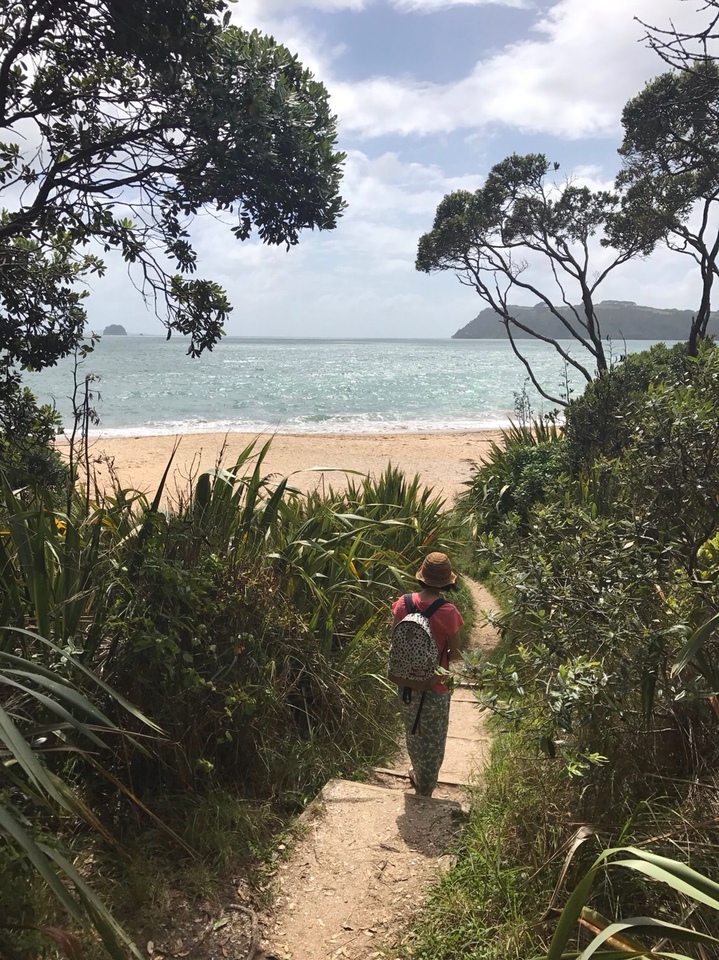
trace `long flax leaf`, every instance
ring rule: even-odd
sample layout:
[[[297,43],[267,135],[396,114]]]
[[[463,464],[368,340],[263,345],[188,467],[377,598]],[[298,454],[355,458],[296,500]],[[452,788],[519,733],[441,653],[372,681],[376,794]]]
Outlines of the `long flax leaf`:
[[[11,673],[23,675],[44,687],[100,724],[106,725],[110,729],[114,730],[118,729],[112,722],[81,693],[68,682],[34,671],[4,670],[5,677]],[[26,687],[25,689],[30,692],[32,688]]]
[[[240,521],[240,527],[243,532],[247,532],[250,528],[256,506],[260,492],[264,486],[264,482],[261,475],[261,467],[272,440],[268,440],[263,446],[257,455],[256,464],[250,480],[246,482],[245,500],[245,504]]]
[[[681,651],[677,660],[672,667],[672,676],[676,676],[688,665],[691,660],[696,659],[697,655],[710,638],[719,630],[719,613],[717,613],[698,628],[689,639]]]
[[[548,960],[559,960],[564,955],[562,951],[574,932],[577,921],[588,898],[597,872],[607,866],[621,866],[643,874],[654,880],[664,883],[683,895],[719,910],[719,885],[682,863],[635,847],[618,847],[603,851],[572,893],[560,916],[548,953]],[[625,932],[641,926],[653,926],[666,929],[667,937],[684,942],[697,942],[706,935],[660,920],[642,917],[628,920],[613,926],[613,932]],[[587,949],[572,955],[589,958],[612,934],[608,928],[593,940]],[[675,954],[647,951],[646,956],[681,956]],[[611,858],[623,854],[630,854],[633,858],[616,860]],[[706,942],[718,943],[715,938],[709,938]]]
[[[24,772],[36,789],[52,799],[61,806],[65,806],[62,794],[57,791],[46,770],[12,719],[0,704],[0,739],[6,746],[14,760]]]
[[[51,641],[35,632],[22,628],[8,626],[0,629],[30,637],[49,648],[64,658],[85,676],[95,685],[144,725],[159,733],[163,733],[162,729],[152,721],[75,657],[59,647]]]
[[[210,474],[206,472],[199,476],[196,482],[194,490],[192,505],[194,520],[198,525],[202,526],[204,519],[208,512],[211,498],[211,481]]]
[[[719,911],[719,884],[699,873],[681,862],[633,847],[611,850],[607,855],[615,853],[627,853],[636,855],[636,860],[622,860],[612,861],[613,864],[625,866],[644,873],[710,906]]]
[[[670,922],[647,917],[636,917],[612,924],[599,934],[588,947],[583,950],[579,956],[581,960],[588,960],[596,955],[600,947],[613,937],[629,932],[634,933],[639,930],[652,929],[668,938],[683,943],[697,943],[715,946],[719,944],[719,940],[711,936]],[[678,960],[691,960],[675,953],[647,948],[642,952],[629,952],[624,955],[653,958],[657,957],[678,958]]]
[[[277,520],[281,503],[287,490],[287,478],[283,478],[279,483],[268,500],[262,511],[256,532],[259,538],[264,538],[265,535],[270,532]]]
[[[48,613],[50,594],[45,560],[43,510],[41,505],[37,512],[19,511],[9,516],[10,530],[31,605],[32,614],[38,629],[46,635],[50,634]],[[30,528],[32,519],[34,530]]]
[[[588,901],[596,874],[600,868],[600,862],[596,862],[580,881],[571,894],[559,918],[547,955],[547,960],[562,960],[564,948],[574,934],[583,907]]]
[[[144,960],[143,956],[130,937],[107,909],[99,898],[64,856],[55,849],[40,843],[41,849],[49,859],[55,862],[73,885],[74,889],[82,904],[86,916],[90,919],[101,938],[106,949],[115,960],[127,960],[127,950],[138,960]]]
[[[74,728],[85,737],[99,747],[104,748],[105,744],[89,727],[80,721],[56,700],[42,693],[14,680],[8,676],[8,672],[0,672],[0,683],[13,688],[24,694],[29,694],[49,711],[57,716],[66,724]]]
[[[149,537],[152,526],[153,519],[157,516],[171,467],[173,461],[180,443],[179,438],[173,446],[169,458],[162,475],[161,479],[149,508],[145,513],[142,524],[137,535],[133,554],[128,565],[128,571],[131,580],[136,577],[139,569],[144,561],[143,550],[145,543]]]
[[[75,524],[68,522],[65,532],[62,571],[64,576],[68,569],[72,570],[69,579],[62,584],[61,637],[66,640],[76,636],[83,617],[87,615],[89,604],[104,593],[96,589],[98,565],[100,561],[101,538],[105,515],[104,511],[96,511],[92,518],[86,521],[84,527],[90,530],[90,536],[83,541]]]
[[[71,917],[80,923],[84,919],[79,906],[70,894],[52,867],[43,847],[38,844],[6,807],[0,804],[0,828],[17,846],[32,864]]]

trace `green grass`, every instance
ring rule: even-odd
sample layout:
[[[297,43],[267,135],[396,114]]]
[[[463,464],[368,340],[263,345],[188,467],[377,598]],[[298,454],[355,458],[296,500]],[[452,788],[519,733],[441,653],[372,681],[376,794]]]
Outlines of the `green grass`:
[[[646,774],[646,745],[627,743],[623,769],[594,768],[585,778],[568,778],[559,763],[531,753],[518,736],[504,733],[497,737],[482,788],[475,792],[469,821],[456,851],[456,863],[433,889],[415,927],[404,936],[405,956],[418,960],[538,960],[545,957],[560,914],[570,894],[601,852],[609,847],[632,846],[684,863],[713,880],[718,880],[719,824],[714,816],[719,788],[714,779],[685,781]],[[605,917],[653,916],[661,920],[687,925],[716,937],[719,933],[719,916],[708,907],[692,904],[672,890],[629,870],[607,869],[597,875],[588,905]],[[586,946],[591,936],[578,930],[572,941]],[[641,789],[645,798],[636,800]]]
[[[484,784],[473,794],[471,814],[456,853],[456,865],[448,871],[434,890],[409,941],[408,955],[425,960],[471,957],[475,960],[510,960],[528,957],[541,948],[547,933],[546,926],[537,915],[537,903],[548,902],[554,882],[548,862],[559,832],[547,818],[546,796],[537,791],[535,782],[519,776],[511,740],[500,739],[494,746],[492,762],[487,771]],[[533,823],[535,842],[532,850],[524,846],[524,824]]]

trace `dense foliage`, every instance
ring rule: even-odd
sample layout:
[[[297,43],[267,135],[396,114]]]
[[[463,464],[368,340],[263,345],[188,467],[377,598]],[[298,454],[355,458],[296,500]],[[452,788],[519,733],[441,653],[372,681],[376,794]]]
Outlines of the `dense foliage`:
[[[716,611],[699,569],[719,528],[719,508],[712,492],[719,488],[719,351],[709,347],[692,360],[681,345],[669,351],[662,347],[628,360],[569,406],[566,437],[555,431],[514,431],[486,466],[478,468],[464,502],[474,511],[483,551],[490,558],[499,583],[514,598],[507,624],[516,647],[505,661],[492,665],[491,699],[514,721],[531,726],[546,748],[593,753],[598,742],[608,745],[612,728],[651,732],[655,723],[681,725],[689,705],[685,680],[671,670],[687,636]]]
[[[152,827],[155,805],[166,821],[162,842],[172,860],[202,857],[211,831],[190,832],[182,813],[209,795],[219,818],[223,805],[218,790],[254,806],[245,808],[245,858],[265,828],[268,806],[282,817],[301,808],[329,776],[351,772],[393,748],[396,716],[384,679],[383,643],[388,599],[404,587],[404,576],[428,547],[447,547],[453,531],[441,500],[391,467],[380,477],[323,494],[301,495],[262,473],[265,451],[248,447],[233,467],[204,475],[173,510],[160,509],[161,489],[153,502],[121,488],[97,504],[77,492],[62,511],[42,487],[14,491],[5,483],[0,512],[0,682],[8,694],[0,714],[0,755],[20,768],[0,767],[0,904],[10,926],[0,927],[1,953],[33,958],[47,948],[48,937],[67,936],[90,920],[110,952],[121,957],[123,934],[89,892],[77,885],[72,856],[89,842],[77,822],[78,810],[99,834],[96,844],[135,844],[140,833]],[[62,895],[61,873],[79,891],[76,900],[60,899],[68,918],[59,921],[40,889],[45,883]],[[221,858],[226,838],[204,856]],[[123,861],[116,859],[109,872],[116,875]],[[100,737],[103,724],[113,735]]]
[[[719,676],[719,420],[719,349],[706,345],[692,358],[684,344],[668,349],[662,345],[626,359],[569,405],[564,433],[544,423],[510,430],[474,474],[460,507],[470,515],[478,555],[488,566],[507,609],[499,618],[503,639],[497,654],[479,671],[483,702],[513,735],[500,750],[483,799],[478,805],[457,872],[447,882],[422,926],[419,957],[439,957],[446,942],[439,932],[439,917],[452,916],[454,955],[474,956],[468,944],[482,944],[481,956],[529,958],[546,952],[556,924],[544,908],[561,900],[563,884],[579,884],[557,943],[573,937],[578,908],[591,896],[592,909],[582,915],[586,927],[602,931],[609,923],[605,916],[649,915],[683,924],[687,916],[670,891],[682,868],[659,858],[676,856],[707,874],[706,891],[718,876],[711,852],[716,845],[715,796],[719,758],[716,748],[716,693]],[[668,883],[665,893],[636,877],[590,866],[602,848],[650,841],[651,850],[635,869]],[[719,929],[713,910],[693,906],[691,929],[716,937]],[[686,872],[687,892],[702,880]],[[639,929],[631,937],[647,942]]]
[[[22,486],[30,476],[45,487],[64,492],[67,488],[70,476],[67,466],[54,448],[53,443],[61,426],[59,413],[50,405],[38,405],[35,396],[25,387],[15,393],[12,402],[6,405],[0,404],[0,463],[10,486]]]
[[[719,94],[719,69],[713,60],[697,63],[690,71],[665,73],[655,78],[625,106],[622,117],[624,136],[620,151],[624,166],[616,181],[622,195],[621,211],[613,218],[608,232],[611,243],[620,249],[650,252],[660,241],[679,254],[691,257],[697,267],[700,281],[698,302],[688,335],[689,352],[696,355],[698,342],[705,337],[711,313],[712,295],[719,254],[719,236],[716,226],[717,190],[719,186],[719,153],[717,149]]]

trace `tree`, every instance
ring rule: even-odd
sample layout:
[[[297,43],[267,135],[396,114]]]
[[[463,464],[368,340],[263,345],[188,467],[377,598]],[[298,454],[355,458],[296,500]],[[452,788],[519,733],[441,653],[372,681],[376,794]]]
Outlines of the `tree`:
[[[697,8],[694,0],[680,0],[690,4],[700,13],[708,12],[708,18],[703,28],[697,29],[693,32],[679,31],[672,21],[668,27],[661,28],[636,18],[646,30],[645,41],[661,58],[668,66],[677,71],[691,71],[697,65],[713,59],[709,48],[719,40],[719,0],[702,0],[701,6]]]
[[[567,332],[567,338],[573,338],[590,354],[600,375],[607,371],[608,364],[594,302],[596,290],[610,272],[636,254],[629,245],[595,273],[590,267],[590,241],[601,233],[608,217],[618,209],[618,198],[610,192],[594,190],[568,182],[559,187],[548,180],[548,174],[557,170],[542,154],[512,155],[492,168],[483,187],[475,192],[456,191],[444,197],[437,210],[432,230],[420,238],[416,268],[427,273],[444,270],[454,271],[461,283],[471,286],[500,317],[515,354],[522,362],[536,388],[548,400],[563,406],[567,400],[551,395],[537,382],[528,360],[520,353],[513,331],[519,329],[541,341],[551,344],[564,361],[589,382],[595,374],[560,343],[523,323],[513,314],[509,296],[519,291],[528,292],[542,302]],[[549,267],[550,277],[537,281],[528,276],[529,256]],[[579,306],[571,300],[570,286],[577,292]],[[551,294],[546,292],[547,284],[553,287]]]
[[[0,229],[0,404],[7,406],[18,393],[16,365],[41,369],[72,351],[80,340],[86,320],[84,278],[105,273],[104,256],[116,249],[128,264],[135,282],[171,332],[186,333],[193,356],[216,345],[231,307],[223,289],[211,280],[190,278],[198,266],[188,227],[194,214],[206,209],[231,219],[231,232],[242,241],[255,230],[264,243],[294,245],[304,228],[334,228],[344,206],[338,192],[343,155],[335,151],[336,119],[330,112],[325,88],[283,47],[270,38],[231,25],[225,0],[15,0],[0,9]]]
[[[692,258],[698,266],[701,279],[700,301],[689,332],[688,344],[690,355],[696,355],[699,341],[705,337],[710,316],[713,283],[718,274],[719,240],[717,217],[719,210],[719,69],[712,59],[696,62],[691,70],[664,73],[653,80],[625,106],[622,117],[625,138],[619,151],[625,164],[615,183],[622,194],[621,211],[610,219],[607,242],[624,249],[640,249],[648,254],[662,241],[671,249]]]

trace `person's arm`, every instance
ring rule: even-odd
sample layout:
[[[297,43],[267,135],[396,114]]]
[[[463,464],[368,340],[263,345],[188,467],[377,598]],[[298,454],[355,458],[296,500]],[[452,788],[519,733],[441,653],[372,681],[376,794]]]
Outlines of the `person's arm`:
[[[447,642],[448,658],[448,663],[450,663],[461,658],[461,649],[460,630],[457,630],[453,636],[449,637]]]

